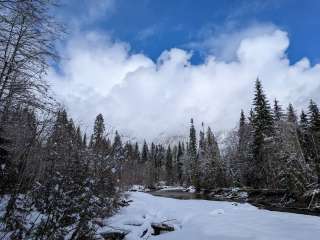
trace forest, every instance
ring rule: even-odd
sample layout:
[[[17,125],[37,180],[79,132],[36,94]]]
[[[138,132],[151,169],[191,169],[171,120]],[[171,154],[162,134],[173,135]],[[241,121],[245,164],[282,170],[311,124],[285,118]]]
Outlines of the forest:
[[[133,142],[124,138],[119,131],[111,132],[106,129],[104,117],[100,113],[96,118],[91,131],[83,130],[80,125],[72,119],[60,103],[56,101],[45,78],[49,66],[59,58],[54,44],[65,34],[63,28],[50,14],[50,8],[55,7],[52,1],[40,0],[32,1],[0,0],[0,239],[96,239],[96,219],[109,217],[116,213],[122,206],[123,193],[133,185],[142,185],[152,190],[162,183],[171,186],[194,186],[197,192],[222,188],[281,189],[287,192],[286,200],[304,199],[308,208],[319,208],[320,200],[320,115],[317,103],[312,100],[305,104],[306,109],[298,113],[291,103],[285,108],[276,99],[270,102],[259,79],[252,81],[254,90],[251,109],[247,114],[239,109],[239,121],[234,129],[230,130],[225,138],[219,140],[214,132],[220,130],[202,123],[202,129],[195,129],[193,119],[186,119],[186,125],[190,120],[190,130],[186,135],[186,140],[182,140],[170,145],[157,142]]]

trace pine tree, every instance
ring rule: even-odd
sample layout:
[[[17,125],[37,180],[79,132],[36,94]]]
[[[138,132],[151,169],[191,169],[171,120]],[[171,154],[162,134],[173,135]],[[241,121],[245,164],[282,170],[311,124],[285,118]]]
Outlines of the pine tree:
[[[196,131],[194,127],[193,120],[192,118],[191,121],[190,131],[189,140],[189,155],[191,166],[191,177],[193,185],[196,187],[197,191],[201,190],[200,189],[200,185],[199,166],[197,154],[197,148]]]
[[[299,127],[298,129],[299,139],[305,159],[307,163],[311,163],[313,160],[315,156],[313,145],[312,137],[311,135],[308,118],[304,111],[302,109],[300,116]]]
[[[207,172],[205,176],[207,175],[207,188],[211,188],[222,187],[226,186],[226,176],[225,167],[223,161],[221,160],[221,156],[218,144],[216,139],[210,127],[207,128],[205,143],[206,143],[206,156],[207,161],[206,168]]]
[[[140,155],[139,146],[137,142],[136,141],[134,148],[134,158],[136,162],[139,162],[140,160]]]
[[[121,180],[123,173],[124,157],[124,153],[121,138],[118,132],[119,131],[116,131],[112,147],[111,154],[111,159],[112,163],[113,171],[117,172],[119,179]]]
[[[307,130],[309,126],[308,118],[304,111],[302,109],[300,116],[300,118],[299,125],[301,129]]]
[[[182,159],[183,155],[183,151],[182,146],[180,140],[178,144],[177,157],[177,161],[176,159],[177,165],[177,180],[179,184],[182,184],[183,167]]]
[[[252,108],[251,107],[249,114],[248,120],[250,125],[253,125],[254,117],[254,112]]]
[[[149,185],[152,186],[158,181],[159,177],[159,170],[157,165],[156,156],[156,147],[154,143],[152,141],[150,149],[149,171]]]
[[[320,185],[320,135],[320,115],[318,107],[316,103],[311,100],[310,99],[309,110],[309,126],[311,135],[313,152],[314,153],[312,157],[313,159],[318,180],[318,184]]]
[[[81,130],[79,126],[76,128],[76,134],[75,139],[76,137],[76,142],[77,146],[82,146],[83,144],[83,140]]]
[[[141,168],[141,162],[139,146],[137,142],[134,144],[133,151],[133,162],[134,166],[132,168],[132,173],[133,179],[132,184],[140,184]]]
[[[316,134],[319,133],[320,133],[320,116],[318,107],[316,103],[311,100],[310,99],[309,110],[309,118],[310,128],[312,132]]]
[[[255,86],[255,92],[253,104],[254,106],[253,131],[253,158],[254,160],[252,172],[253,172],[255,176],[255,180],[253,184],[257,187],[261,187],[265,185],[266,181],[266,177],[268,173],[268,169],[267,169],[270,165],[267,161],[266,157],[267,153],[265,151],[266,145],[266,141],[270,141],[269,139],[273,134],[273,117],[270,106],[263,91],[261,83],[257,78]]]
[[[86,133],[84,133],[82,143],[82,145],[86,147],[87,145],[87,137]]]
[[[244,185],[248,184],[250,177],[248,174],[249,160],[250,162],[251,158],[249,150],[251,143],[252,138],[251,135],[251,124],[247,123],[245,115],[243,111],[244,110],[241,110],[239,122],[239,126],[237,136],[238,134],[238,143],[237,156],[234,162],[230,163],[232,164],[231,168],[233,177],[236,184]]]
[[[287,121],[290,123],[294,124],[296,127],[297,123],[297,117],[294,109],[292,104],[291,103],[288,105],[287,112]]]
[[[146,163],[149,159],[149,151],[148,146],[145,140],[144,142],[141,155],[141,161],[142,163]]]
[[[167,149],[166,156],[166,162],[165,166],[166,172],[166,181],[168,185],[172,185],[173,181],[173,172],[172,153],[170,145],[169,145]]]
[[[105,129],[104,120],[102,114],[98,114],[95,120],[93,132],[91,139],[91,144],[95,151],[103,152],[104,148],[103,143],[104,137],[105,139],[104,133],[105,135]]]
[[[273,110],[274,114],[274,119],[275,121],[279,121],[282,120],[284,115],[283,112],[281,105],[279,105],[279,103],[277,99],[275,99],[274,102],[274,106]]]

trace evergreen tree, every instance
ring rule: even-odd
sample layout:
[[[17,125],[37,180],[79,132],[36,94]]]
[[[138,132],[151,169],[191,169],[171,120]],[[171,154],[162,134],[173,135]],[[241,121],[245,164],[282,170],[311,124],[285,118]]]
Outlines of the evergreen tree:
[[[83,140],[81,130],[79,126],[78,126],[76,130],[76,134],[75,139],[76,137],[76,143],[78,146],[82,146],[83,144]]]
[[[136,162],[139,162],[140,160],[140,155],[139,146],[137,142],[136,141],[134,148],[134,152],[133,155],[134,153],[134,158]]]
[[[191,119],[190,133],[189,138],[189,146],[188,144],[189,150],[189,155],[191,166],[191,177],[193,185],[196,187],[197,191],[201,190],[200,189],[200,185],[199,166],[197,154],[197,148],[196,131],[193,123],[193,119]]]
[[[105,133],[105,129],[104,120],[102,114],[98,114],[95,120],[93,132],[93,134],[91,138],[91,144],[90,144],[96,151],[103,152],[104,148],[103,142],[105,137],[104,135]]]
[[[313,160],[315,156],[315,152],[314,151],[312,138],[310,130],[308,118],[304,111],[302,109],[300,116],[298,132],[299,136],[299,141],[301,145],[304,157],[307,163],[311,163]]]
[[[281,105],[279,105],[279,103],[277,99],[275,99],[274,102],[274,106],[273,110],[274,114],[274,119],[275,121],[279,121],[282,120],[284,115],[283,112]]]
[[[113,170],[115,172],[117,172],[119,179],[121,179],[123,174],[124,156],[124,152],[120,135],[119,135],[118,131],[116,131],[112,147],[111,154],[111,158]]]
[[[248,184],[250,181],[250,177],[248,172],[249,162],[251,159],[250,153],[249,149],[252,144],[251,141],[252,140],[251,133],[251,124],[247,123],[245,115],[243,111],[244,110],[241,110],[239,123],[238,134],[237,132],[238,138],[238,142],[237,157],[233,160],[236,160],[230,164],[232,164],[232,173],[234,180],[235,184]]]
[[[293,124],[296,125],[297,125],[297,117],[294,109],[292,104],[291,103],[288,105],[287,112],[287,120],[288,122]]]
[[[144,142],[141,155],[141,161],[142,163],[146,163],[148,161],[149,157],[149,151],[148,146],[145,140]]]
[[[252,108],[251,108],[249,113],[249,117],[248,118],[249,124],[253,125],[254,117],[254,112]]]
[[[318,180],[318,184],[320,184],[320,134],[320,116],[318,107],[316,103],[311,100],[310,99],[309,110],[309,125],[312,143],[313,155],[312,157],[313,159]]]
[[[183,155],[183,150],[180,140],[178,144],[177,157],[177,161],[176,159],[177,165],[177,180],[179,184],[182,184],[183,167],[182,159]]]
[[[303,110],[302,109],[300,116],[299,127],[302,129],[307,130],[309,127],[308,117],[307,116]]]
[[[154,143],[152,141],[150,149],[149,171],[149,185],[152,186],[159,180],[159,171],[156,159],[156,147]]]
[[[168,185],[172,185],[173,181],[173,168],[172,157],[172,153],[170,145],[169,145],[167,149],[166,156],[166,162],[165,166],[166,172],[166,181]]]
[[[267,153],[265,152],[266,146],[266,141],[270,141],[269,138],[272,137],[273,131],[273,117],[270,106],[263,91],[261,83],[257,78],[255,85],[255,92],[253,104],[254,106],[253,131],[253,156],[254,162],[251,169],[255,176],[255,181],[252,183],[257,187],[261,187],[265,185],[266,181],[266,177],[268,173],[268,166],[270,166],[267,161]]]
[[[84,133],[82,141],[82,145],[86,147],[87,145],[87,137],[86,133]]]
[[[312,100],[310,100],[309,109],[309,122],[311,131],[316,135],[319,133],[320,133],[320,116],[318,107],[316,103]]]

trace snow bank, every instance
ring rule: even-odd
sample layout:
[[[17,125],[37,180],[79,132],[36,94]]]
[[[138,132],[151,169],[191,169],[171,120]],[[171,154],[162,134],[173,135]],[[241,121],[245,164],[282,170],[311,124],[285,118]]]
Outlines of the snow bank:
[[[129,191],[136,192],[136,191],[140,192],[144,192],[145,191],[145,187],[142,185],[133,185],[129,190]]]
[[[158,190],[160,191],[186,191],[186,188],[179,186],[164,186],[160,189]]]
[[[179,200],[153,196],[146,193],[136,192],[131,192],[130,197],[133,201],[129,207],[122,208],[120,212],[104,222],[109,226],[99,230],[102,231],[108,228],[129,230],[130,232],[126,237],[127,240],[145,239],[190,240],[200,239],[203,240],[210,240],[214,239],[227,240],[318,240],[320,235],[320,218],[315,216],[311,216],[288,213],[275,212],[264,210],[260,210],[249,204],[236,204],[229,202],[221,202],[201,200]],[[158,236],[152,236],[151,222],[165,222],[174,226],[175,231],[162,234]],[[144,237],[140,238],[145,233]]]

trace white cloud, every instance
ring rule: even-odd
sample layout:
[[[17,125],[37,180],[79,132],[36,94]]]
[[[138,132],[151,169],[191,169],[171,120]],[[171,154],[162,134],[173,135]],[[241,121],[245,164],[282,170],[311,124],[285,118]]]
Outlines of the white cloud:
[[[222,27],[220,26],[208,26],[200,31],[200,40],[194,41],[187,44],[186,45],[187,48],[196,49],[214,55],[217,59],[222,60],[229,61],[234,60],[237,56],[237,51],[243,39],[250,38],[267,34],[268,35],[277,30],[276,26],[269,24],[265,24],[257,23],[253,24],[248,28],[244,28],[238,27],[237,23],[231,21]]]
[[[235,55],[232,61],[225,62],[216,58],[213,54],[208,55],[205,62],[199,65],[190,64],[191,53],[181,49],[171,49],[163,52],[156,62],[144,55],[131,53],[128,44],[120,42],[114,42],[97,34],[89,34],[79,38],[72,39],[66,49],[68,60],[61,64],[63,73],[59,74],[52,70],[48,77],[57,95],[65,104],[74,118],[91,127],[96,114],[100,112],[104,114],[106,122],[123,132],[141,138],[153,139],[163,132],[170,135],[185,133],[190,118],[194,117],[198,125],[203,121],[217,130],[234,127],[237,123],[241,107],[247,110],[251,105],[255,77],[259,76],[262,81],[269,99],[278,98],[282,104],[287,105],[290,101],[298,108],[307,105],[308,99],[312,97],[316,101],[320,102],[320,65],[310,66],[309,60],[305,58],[291,65],[285,51],[289,45],[289,40],[286,32],[274,28],[267,31],[259,31],[255,34],[243,35],[242,39],[236,34],[237,49],[233,50]]]

